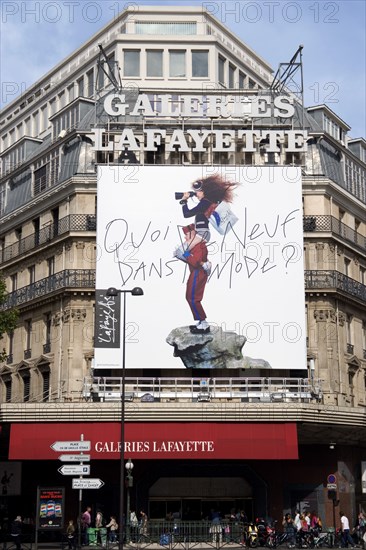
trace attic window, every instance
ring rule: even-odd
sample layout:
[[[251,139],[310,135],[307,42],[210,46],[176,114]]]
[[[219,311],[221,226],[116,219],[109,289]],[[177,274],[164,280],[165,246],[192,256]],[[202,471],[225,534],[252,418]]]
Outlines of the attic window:
[[[162,35],[197,35],[197,26],[196,22],[172,22],[168,21],[164,22],[154,21],[137,21],[135,24],[135,34]]]

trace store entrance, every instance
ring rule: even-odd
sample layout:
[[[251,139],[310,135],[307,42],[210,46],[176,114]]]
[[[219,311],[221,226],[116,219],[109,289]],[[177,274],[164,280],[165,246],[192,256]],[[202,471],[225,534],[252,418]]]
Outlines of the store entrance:
[[[179,498],[167,499],[149,499],[149,517],[154,520],[173,519],[180,519],[184,521],[189,521],[210,520],[212,511],[218,511],[221,517],[229,519],[231,514],[244,511],[250,522],[253,518],[253,499],[250,497],[246,498],[221,498],[209,499],[189,498],[177,499]]]
[[[167,518],[179,519],[186,521],[210,520],[212,511],[219,512],[222,518],[229,518],[232,513],[237,514],[243,509],[250,520],[253,516],[253,501],[252,488],[244,478],[238,477],[206,477],[184,478],[174,477],[170,478],[160,477],[149,489],[149,518],[163,520]]]

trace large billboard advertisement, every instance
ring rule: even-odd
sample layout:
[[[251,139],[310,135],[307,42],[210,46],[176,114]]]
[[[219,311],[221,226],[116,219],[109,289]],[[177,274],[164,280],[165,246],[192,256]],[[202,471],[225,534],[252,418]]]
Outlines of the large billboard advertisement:
[[[301,173],[297,167],[162,166],[112,165],[98,167],[97,232],[97,281],[95,331],[95,368],[121,368],[123,360],[127,368],[239,368],[306,369],[306,344],[303,253]],[[107,290],[112,287],[118,291],[112,294]]]

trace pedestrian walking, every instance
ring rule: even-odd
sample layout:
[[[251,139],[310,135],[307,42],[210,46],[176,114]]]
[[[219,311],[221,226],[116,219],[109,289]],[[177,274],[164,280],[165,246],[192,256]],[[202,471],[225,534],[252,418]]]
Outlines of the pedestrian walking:
[[[348,547],[348,543],[349,544],[351,548],[355,548],[355,542],[351,536],[350,533],[349,521],[348,517],[343,513],[345,512],[340,511],[341,525],[343,543],[344,547]]]
[[[76,529],[73,521],[71,518],[68,523],[66,530],[67,542],[68,542],[68,546],[69,550],[76,549]]]
[[[21,545],[22,523],[22,519],[20,515],[18,515],[14,520],[11,525],[11,534],[12,542],[15,544],[16,550],[21,550]]]
[[[88,529],[90,528],[91,522],[91,507],[88,506],[84,512],[81,517],[82,541],[82,545],[86,546],[89,542]]]

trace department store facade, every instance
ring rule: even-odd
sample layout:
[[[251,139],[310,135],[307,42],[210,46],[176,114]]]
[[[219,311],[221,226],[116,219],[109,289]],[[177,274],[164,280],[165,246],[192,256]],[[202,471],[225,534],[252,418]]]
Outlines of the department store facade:
[[[132,360],[131,346],[127,346],[125,397],[125,454],[134,461],[134,486],[131,490],[132,507],[145,508],[152,519],[178,512],[181,518],[200,519],[213,507],[228,515],[232,509],[245,509],[249,517],[263,516],[281,519],[284,512],[297,508],[317,510],[327,525],[333,525],[335,501],[328,497],[327,476],[336,475],[338,504],[355,520],[358,509],[366,507],[366,381],[366,230],[365,139],[349,137],[350,127],[325,104],[304,108],[296,95],[273,86],[273,71],[266,62],[211,15],[200,8],[163,7],[125,11],[1,111],[0,241],[1,267],[9,290],[3,308],[16,307],[19,311],[18,329],[2,339],[8,356],[0,371],[1,457],[3,471],[15,473],[3,500],[3,510],[18,510],[26,517],[33,517],[37,485],[64,487],[70,512],[76,515],[77,498],[69,478],[60,476],[58,456],[50,447],[55,440],[91,439],[91,476],[102,479],[106,485],[83,496],[85,504],[104,508],[107,515],[118,512],[122,380],[120,368],[98,368],[95,362],[96,273],[101,245],[95,234],[102,213],[97,203],[98,169],[108,166],[128,183],[150,178],[152,195],[159,194],[159,180],[167,170],[179,180],[182,174],[236,173],[254,187],[258,171],[276,181],[278,170],[301,176],[306,342],[306,355],[283,348],[284,364],[237,363],[236,368],[188,368],[170,351],[171,367],[155,351],[140,366]],[[146,299],[128,296],[127,317],[129,330],[142,323],[132,303]],[[286,285],[274,283],[271,293],[286,309],[289,301]],[[164,321],[146,304],[150,332]],[[238,311],[229,320],[234,325],[247,305],[236,296]],[[145,287],[140,271],[128,283]],[[184,191],[172,182],[171,192]],[[141,203],[150,197],[145,191]],[[160,309],[162,319],[168,310]]]

